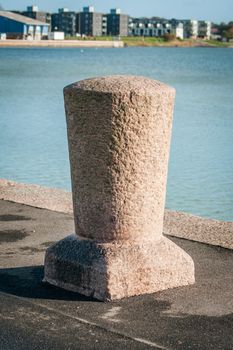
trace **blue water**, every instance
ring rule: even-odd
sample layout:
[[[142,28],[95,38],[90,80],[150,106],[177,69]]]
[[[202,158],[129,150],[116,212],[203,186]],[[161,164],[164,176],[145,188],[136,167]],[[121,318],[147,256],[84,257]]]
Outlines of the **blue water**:
[[[137,48],[115,49],[46,49],[0,48],[0,177],[27,183],[33,183],[70,190],[70,179],[65,121],[62,90],[65,85],[84,78],[110,74],[129,74],[142,75],[158,79],[175,87],[177,92],[176,98],[168,182],[166,206],[171,209],[180,210],[203,216],[233,221],[233,49],[183,48]]]

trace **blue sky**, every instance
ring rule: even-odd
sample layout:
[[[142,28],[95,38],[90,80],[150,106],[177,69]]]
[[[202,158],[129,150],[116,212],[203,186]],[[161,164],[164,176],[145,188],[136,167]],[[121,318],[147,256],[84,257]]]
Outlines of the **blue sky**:
[[[34,4],[39,6],[41,10],[55,11],[60,7],[68,7],[72,10],[79,11],[84,5],[94,5],[96,11],[103,12],[108,12],[110,8],[120,7],[124,13],[127,13],[133,16],[158,16],[168,18],[183,18],[204,19],[218,22],[225,21],[227,22],[233,20],[233,0],[165,0],[97,0],[83,1],[77,0],[35,0]],[[4,9],[25,9],[27,5],[31,5],[30,0],[0,0],[0,3]]]

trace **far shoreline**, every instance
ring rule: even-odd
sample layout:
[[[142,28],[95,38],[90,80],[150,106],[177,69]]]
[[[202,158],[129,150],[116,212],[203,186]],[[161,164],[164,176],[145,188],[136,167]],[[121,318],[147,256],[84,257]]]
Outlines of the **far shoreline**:
[[[60,40],[41,40],[37,41],[33,40],[19,40],[15,39],[0,40],[0,48],[66,48],[113,48],[136,47],[163,47],[186,48],[200,47],[207,48],[233,48],[233,43],[228,43],[211,40],[196,40],[192,39],[182,40],[165,41],[159,38],[126,37],[121,40],[110,40],[109,38],[105,38],[101,37],[101,39],[96,38],[85,40]]]

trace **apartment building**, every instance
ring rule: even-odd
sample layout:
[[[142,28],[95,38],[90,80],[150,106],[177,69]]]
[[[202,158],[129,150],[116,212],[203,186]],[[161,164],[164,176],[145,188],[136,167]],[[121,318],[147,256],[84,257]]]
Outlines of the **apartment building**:
[[[134,36],[157,37],[161,37],[165,35],[166,34],[172,34],[176,36],[176,38],[184,39],[184,32],[183,23],[182,23],[178,21],[175,22],[169,21],[165,19],[145,18],[131,18],[129,24],[129,35]]]
[[[129,16],[121,13],[121,10],[118,8],[114,9],[111,9],[109,14],[106,15],[107,19],[107,34],[113,36],[128,36],[129,32]]]
[[[209,21],[198,21],[198,36],[199,38],[210,39],[211,35],[211,22]]]
[[[200,38],[204,38],[209,39],[211,35],[211,21],[186,20],[182,20],[174,19],[168,20],[164,19],[144,18],[131,18],[129,22],[129,35],[136,36],[140,36],[161,37],[166,34],[174,34],[178,38],[182,39],[191,38],[195,39]]]
[[[183,40],[184,38],[184,29],[183,24],[184,23],[181,22],[177,23],[174,27],[171,23],[171,29],[172,27],[171,33],[175,35],[176,38]]]
[[[82,12],[77,13],[77,23],[76,32],[80,34],[80,35],[93,36],[99,36],[106,35],[107,33],[107,20],[106,16],[102,13],[98,13],[94,11],[94,7],[92,6],[87,6],[89,7],[84,7]]]
[[[135,36],[143,36],[160,37],[164,35],[164,34],[168,34],[171,33],[171,25],[168,23],[158,23],[147,21],[142,21],[138,20],[140,21],[134,21],[129,24],[130,30],[130,35]]]
[[[198,21],[196,20],[191,20],[187,19],[189,20],[181,20],[182,24],[183,22],[184,30],[184,38],[191,38],[196,39],[198,36]]]
[[[66,33],[65,34],[65,35],[74,36],[76,33],[76,13],[73,11],[69,11],[69,9],[67,8],[60,8],[57,13],[53,13],[51,16],[51,31],[53,32],[57,31]]]
[[[38,6],[32,5],[34,6],[28,6],[26,11],[22,11],[21,14],[27,17],[43,22],[48,23],[50,26],[51,24],[51,14],[47,12],[43,11],[39,11],[39,10]]]

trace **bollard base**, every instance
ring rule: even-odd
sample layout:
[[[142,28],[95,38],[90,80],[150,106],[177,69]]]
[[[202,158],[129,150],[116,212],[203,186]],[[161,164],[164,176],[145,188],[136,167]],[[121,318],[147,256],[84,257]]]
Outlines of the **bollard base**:
[[[45,272],[44,281],[61,288],[72,291],[104,301],[114,300],[137,295],[152,293],[171,288],[193,284],[195,282],[194,273],[194,263],[190,256],[175,244],[163,236],[160,241],[146,242],[128,242],[102,243],[91,240],[81,239],[75,235],[71,235],[53,245],[46,251],[45,262]]]

